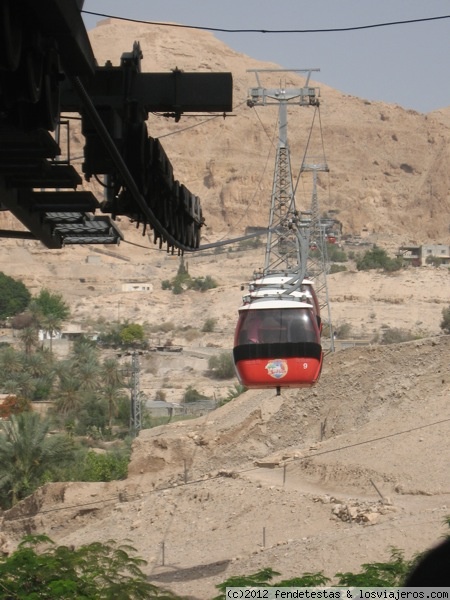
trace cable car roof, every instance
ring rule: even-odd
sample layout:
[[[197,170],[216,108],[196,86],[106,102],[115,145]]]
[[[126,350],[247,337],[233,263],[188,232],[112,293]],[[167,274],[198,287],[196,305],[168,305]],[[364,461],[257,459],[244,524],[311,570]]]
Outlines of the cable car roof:
[[[292,281],[297,281],[298,279],[297,274],[293,274],[291,275],[287,274],[283,275],[277,275],[268,275],[258,278],[253,279],[251,283],[258,285],[263,285],[270,284],[268,285],[277,284],[283,284]],[[313,285],[313,280],[310,278],[304,278],[302,281],[303,284]]]
[[[294,309],[306,309],[313,310],[313,307],[310,303],[301,301],[292,297],[275,297],[271,297],[255,298],[249,297],[249,300],[246,304],[244,296],[244,304],[239,308],[239,312],[244,311],[252,310],[275,309],[285,309],[289,308]]]

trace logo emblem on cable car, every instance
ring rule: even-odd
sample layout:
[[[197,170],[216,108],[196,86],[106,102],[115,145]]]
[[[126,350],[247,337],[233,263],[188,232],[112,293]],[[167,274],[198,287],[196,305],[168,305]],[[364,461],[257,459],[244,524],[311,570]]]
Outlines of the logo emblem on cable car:
[[[268,375],[275,379],[280,379],[286,376],[288,372],[288,365],[286,361],[280,359],[276,359],[267,363],[265,367],[267,369]]]

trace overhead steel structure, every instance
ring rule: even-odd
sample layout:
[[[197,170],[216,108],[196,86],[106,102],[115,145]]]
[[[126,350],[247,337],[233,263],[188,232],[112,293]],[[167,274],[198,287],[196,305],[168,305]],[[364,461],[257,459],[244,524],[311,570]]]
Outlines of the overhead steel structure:
[[[142,52],[138,43],[121,56],[120,66],[98,66],[81,15],[84,0],[0,0],[0,210],[9,211],[24,225],[26,231],[0,231],[0,237],[25,237],[39,240],[49,248],[60,248],[67,244],[118,243],[123,236],[115,223],[116,216],[125,215],[144,228],[153,229],[154,242],[182,252],[198,248],[204,219],[199,199],[174,177],[172,165],[159,141],[149,136],[146,122],[151,111],[163,111],[178,122],[183,113],[208,112],[225,113],[232,110],[232,77],[230,73],[186,73],[176,69],[168,73],[141,73]],[[61,141],[66,127],[66,138],[70,139],[68,121],[61,122],[61,113],[80,113],[85,141],[82,171],[85,179],[102,177],[105,183],[106,198],[98,199],[92,192],[78,191],[82,178],[70,161],[70,151],[63,152]]]
[[[282,73],[286,70],[251,70],[256,76],[258,86],[250,89],[247,102],[250,107],[272,105],[278,105],[278,140],[271,198],[268,230],[264,264],[263,269],[254,273],[253,281],[249,285],[249,302],[262,301],[272,297],[278,299],[283,297],[287,299],[307,297],[314,308],[321,334],[330,339],[329,349],[333,349],[333,341],[326,275],[328,268],[328,263],[325,233],[320,216],[317,189],[317,172],[329,170],[325,159],[313,162],[305,160],[309,150],[307,146],[299,174],[313,172],[313,188],[310,207],[306,210],[301,211],[297,209],[295,196],[296,188],[293,183],[290,151],[287,134],[287,110],[290,105],[319,107],[319,89],[309,85],[312,72],[319,69],[293,69],[289,72],[305,73],[305,85],[301,87],[288,87],[284,85],[274,88],[266,88],[261,85],[260,77],[261,73]],[[309,242],[314,239],[314,245]]]
[[[255,73],[258,86],[250,89],[247,104],[251,107],[273,105],[278,105],[278,140],[272,190],[267,241],[266,245],[264,269],[258,276],[266,276],[284,271],[296,276],[299,286],[305,277],[307,260],[309,250],[310,220],[311,216],[309,211],[298,212],[296,205],[291,166],[290,151],[287,134],[287,110],[289,105],[306,106],[319,106],[319,89],[309,85],[311,73],[319,69],[262,70],[256,69],[248,71]],[[297,88],[281,86],[274,88],[266,88],[261,85],[260,74],[285,72],[306,73],[305,86]]]
[[[311,172],[313,176],[313,183],[311,209],[311,214],[310,237],[313,242],[310,246],[306,268],[308,274],[314,281],[314,286],[318,301],[322,325],[322,338],[324,345],[327,345],[327,350],[331,351],[335,351],[334,335],[331,317],[331,312],[328,289],[327,276],[329,269],[329,262],[327,248],[326,225],[321,218],[317,188],[317,173],[329,171],[326,161],[308,162],[304,161],[301,168],[301,172]]]

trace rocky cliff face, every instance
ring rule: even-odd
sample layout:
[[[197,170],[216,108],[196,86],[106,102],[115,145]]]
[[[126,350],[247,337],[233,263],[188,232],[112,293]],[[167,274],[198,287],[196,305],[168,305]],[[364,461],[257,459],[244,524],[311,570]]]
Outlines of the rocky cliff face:
[[[293,178],[297,177],[310,134],[311,138],[306,158],[325,157],[331,173],[319,176],[319,200],[322,210],[335,209],[346,233],[394,234],[403,243],[433,241],[445,243],[449,239],[450,209],[449,185],[450,109],[425,115],[395,105],[365,101],[322,85],[320,114],[314,114],[314,108],[293,107],[288,110],[288,136],[291,149]],[[208,32],[107,20],[99,23],[90,36],[99,65],[109,58],[116,65],[122,52],[131,50],[134,41],[139,40],[144,56],[141,69],[148,71],[166,71],[177,67],[186,71],[231,71],[234,79],[234,114],[226,118],[185,117],[177,124],[157,115],[150,115],[148,126],[150,135],[160,138],[174,166],[175,175],[202,199],[209,234],[220,234],[248,226],[267,224],[277,141],[277,106],[248,109],[246,102],[248,89],[256,85],[255,76],[247,69],[278,68],[275,64],[262,63],[234,51]],[[267,87],[300,87],[304,82],[303,78],[288,73],[261,76],[261,84]],[[306,210],[310,205],[310,190],[302,184],[297,188],[297,205]]]

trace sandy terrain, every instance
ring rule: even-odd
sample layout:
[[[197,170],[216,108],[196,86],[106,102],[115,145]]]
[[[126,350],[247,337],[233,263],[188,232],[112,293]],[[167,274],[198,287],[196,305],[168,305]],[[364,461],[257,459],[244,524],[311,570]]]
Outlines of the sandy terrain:
[[[440,335],[439,322],[448,298],[448,270],[419,267],[389,276],[381,273],[339,273],[328,278],[332,315],[336,323],[347,323],[366,340],[387,325],[426,333],[426,338],[392,346],[366,345],[341,350],[338,341],[336,353],[327,355],[320,383],[313,389],[284,391],[278,398],[272,390],[248,391],[224,406],[200,418],[142,431],[134,444],[128,479],[110,484],[50,484],[2,517],[2,547],[12,548],[24,531],[46,532],[58,543],[77,544],[106,539],[128,540],[147,561],[150,580],[193,599],[208,600],[214,596],[215,584],[234,574],[246,574],[269,565],[287,578],[308,571],[322,570],[331,577],[340,570],[357,570],[362,563],[388,559],[391,545],[403,549],[408,557],[439,540],[444,531],[443,520],[450,512],[449,429],[450,417],[449,336]],[[141,321],[173,320],[177,325],[202,324],[207,317],[217,318],[216,330],[189,343],[181,337],[173,340],[183,345],[183,352],[174,357],[159,357],[156,375],[142,372],[142,385],[149,397],[163,387],[171,400],[179,400],[188,384],[219,399],[226,396],[236,380],[219,382],[206,377],[208,355],[232,347],[232,335],[241,294],[240,284],[259,262],[259,253],[188,259],[192,277],[212,274],[221,285],[203,294],[192,292],[176,296],[160,288],[160,280],[174,276],[180,260],[123,245],[119,258],[102,254],[98,263],[89,262],[92,249],[69,250],[66,255],[34,250],[25,259],[25,248],[11,246],[0,269],[11,274],[22,270],[25,281],[65,290],[78,322],[99,316],[116,319],[119,301],[120,318]],[[146,274],[154,285],[153,294],[120,292],[121,282],[145,279]],[[74,281],[82,272],[91,288]]]

